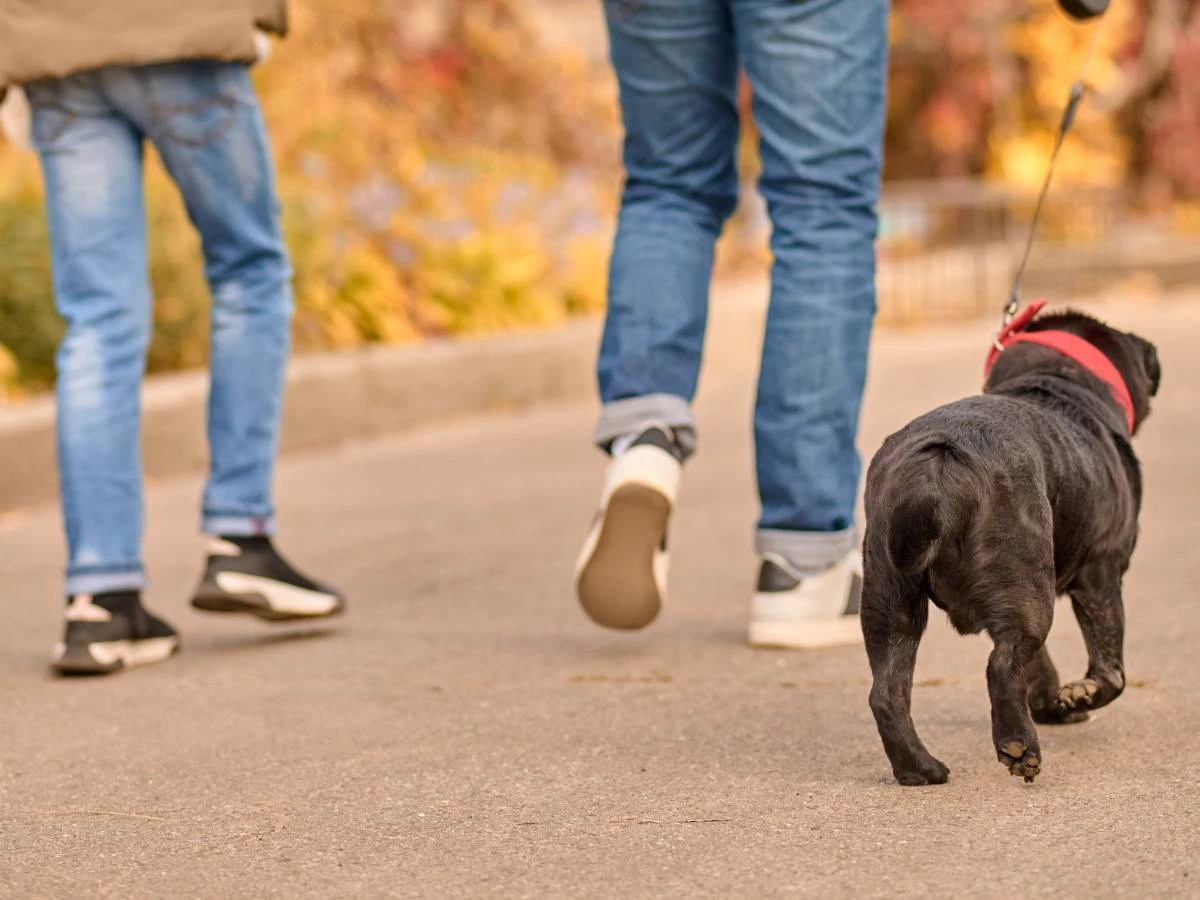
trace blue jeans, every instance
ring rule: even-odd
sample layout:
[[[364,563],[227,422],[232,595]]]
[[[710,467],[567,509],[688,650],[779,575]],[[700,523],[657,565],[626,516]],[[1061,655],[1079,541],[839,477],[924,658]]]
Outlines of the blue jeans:
[[[715,240],[737,203],[737,73],[744,68],[752,85],[763,167],[760,184],[773,225],[772,289],[755,411],[757,472],[762,508],[757,541],[760,552],[779,552],[800,569],[821,570],[855,546],[854,512],[861,466],[855,443],[875,306],[875,250],[885,102],[888,0],[604,0],[626,131],[624,158],[627,177],[611,266],[609,308],[597,373],[604,407],[595,437],[600,446],[655,421],[675,427],[687,453],[695,447],[695,424],[690,405],[695,393],[706,327]]]
[[[274,531],[271,490],[292,312],[291,269],[281,235],[273,168],[263,120],[245,65],[196,61],[139,67],[114,67],[28,84],[34,136],[44,170],[56,303],[68,327],[57,357],[58,455],[68,550],[67,592],[72,594],[141,588],[145,584],[141,556],[143,505],[139,442],[141,385],[152,322],[143,193],[143,150],[146,139],[154,144],[183,197],[191,220],[200,233],[211,296],[211,385],[208,424],[212,467],[203,498],[203,530],[211,534],[248,535]]]

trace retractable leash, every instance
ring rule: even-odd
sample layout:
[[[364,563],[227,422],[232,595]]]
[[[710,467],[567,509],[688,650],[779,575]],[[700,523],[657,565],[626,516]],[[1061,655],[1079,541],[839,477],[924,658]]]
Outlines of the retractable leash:
[[[1047,170],[1036,204],[1023,253],[1014,281],[1010,296],[1004,310],[1001,335],[997,339],[997,347],[1001,343],[1007,331],[1013,324],[1021,305],[1020,290],[1034,244],[1037,237],[1040,220],[1057,165],[1061,149],[1074,124],[1080,106],[1086,94],[1086,76],[1097,47],[1100,28],[1098,24],[1094,31],[1078,77],[1071,89],[1068,101],[1064,110]],[[1084,20],[1100,16],[1107,8],[1110,0],[1058,0],[1064,11],[1078,20]]]
[[[1011,293],[1003,314],[1002,326],[989,353],[985,367],[985,379],[1002,351],[1017,343],[1033,343],[1052,349],[1074,360],[1109,386],[1122,411],[1131,434],[1135,426],[1135,411],[1129,390],[1118,370],[1106,356],[1090,343],[1074,334],[1056,330],[1025,331],[1047,304],[1043,298],[1021,310],[1021,286],[1038,232],[1039,223],[1063,144],[1074,123],[1080,106],[1086,94],[1086,76],[1097,47],[1099,31],[1097,24],[1078,78],[1073,85],[1063,114],[1045,178],[1040,191],[1027,237],[1023,255],[1015,277]],[[1108,8],[1109,0],[1059,0],[1060,6],[1070,15],[1079,21],[1101,16]]]

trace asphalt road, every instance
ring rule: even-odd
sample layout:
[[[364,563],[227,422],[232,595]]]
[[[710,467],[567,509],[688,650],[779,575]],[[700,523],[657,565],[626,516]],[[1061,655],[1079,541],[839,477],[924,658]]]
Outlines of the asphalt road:
[[[203,551],[195,532],[198,480],[154,484],[149,493],[151,604],[184,630],[185,650],[174,662],[101,681],[53,681],[44,666],[58,630],[60,539],[56,511],[38,510],[0,520],[0,582],[6,619],[0,647],[0,897],[954,897],[1200,897],[1200,687],[1198,683],[1200,528],[1200,301],[1112,305],[1107,314],[1161,344],[1164,392],[1139,444],[1149,484],[1141,546],[1127,582],[1129,691],[1086,725],[1043,730],[1044,774],[1031,786],[1009,776],[992,755],[984,674],[987,639],[957,637],[936,610],[918,669],[915,718],[927,745],[952,768],[949,785],[911,790],[894,785],[867,706],[868,670],[860,647],[807,653],[752,651],[741,642],[754,570],[750,407],[754,363],[715,335],[717,364],[703,382],[701,451],[688,472],[673,535],[673,592],[662,620],[642,635],[613,635],[591,627],[573,603],[569,573],[599,488],[603,459],[587,446],[594,410],[574,408],[504,416],[284,463],[279,476],[285,549],[300,563],[348,591],[351,613],[335,627],[295,629],[199,615],[185,606]],[[977,389],[988,328],[984,324],[879,339],[863,432],[866,450],[917,413]],[[1060,604],[1051,644],[1063,676],[1082,674],[1085,655],[1067,604]]]

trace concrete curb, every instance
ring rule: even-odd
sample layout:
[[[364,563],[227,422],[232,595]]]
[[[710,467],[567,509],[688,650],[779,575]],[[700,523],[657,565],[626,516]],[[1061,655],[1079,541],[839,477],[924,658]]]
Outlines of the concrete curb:
[[[572,322],[560,329],[396,347],[372,347],[357,351],[296,357],[289,368],[280,455],[325,449],[349,442],[405,432],[465,417],[552,404],[596,401],[594,368],[602,324],[594,319]],[[205,430],[208,378],[206,371],[149,377],[143,390],[142,450],[144,471],[149,480],[205,471],[208,462]],[[53,397],[41,397],[0,411],[0,513],[49,502],[57,498]],[[709,343],[705,371],[758,359],[768,284],[759,277],[722,282],[714,287]]]
[[[535,332],[477,340],[437,342],[409,347],[378,347],[347,353],[299,357],[290,365],[280,453],[315,450],[483,413],[522,409],[541,404],[584,401],[595,395],[593,364],[599,341],[599,322],[585,320],[551,332]],[[194,372],[149,378],[143,392],[143,466],[148,479],[203,471],[207,465],[205,426],[208,373]],[[44,397],[0,411],[0,512],[48,502],[57,497],[53,398]]]
[[[481,414],[522,410],[541,405],[596,402],[594,364],[599,345],[601,322],[585,319],[554,330],[466,340],[433,342],[407,347],[377,347],[351,352],[297,357],[289,368],[280,455],[333,448],[340,444],[410,431]],[[148,378],[143,394],[143,465],[147,478],[163,478],[204,471],[208,463],[205,430],[208,377],[203,371]],[[46,397],[0,410],[0,513],[49,502],[57,498],[53,398]],[[760,276],[721,282],[714,289],[702,381],[735,367],[758,365],[769,284]]]

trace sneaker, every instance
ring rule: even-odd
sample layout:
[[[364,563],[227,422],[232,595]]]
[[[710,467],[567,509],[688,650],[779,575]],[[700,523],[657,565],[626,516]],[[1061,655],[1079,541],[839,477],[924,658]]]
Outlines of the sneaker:
[[[297,571],[278,553],[268,536],[216,538],[212,541],[203,578],[192,600],[192,607],[203,611],[227,613],[246,613],[268,621],[283,621],[329,617],[343,612],[344,599],[333,589],[313,581]]]
[[[653,427],[643,432],[615,456],[608,470],[600,506],[576,567],[576,587],[579,600],[590,619],[605,627],[628,630],[643,628],[656,619],[666,595],[668,562],[667,541],[668,522],[679,488],[681,473],[681,454],[667,428]]]
[[[762,559],[749,632],[750,644],[760,647],[807,649],[863,643],[859,613],[862,585],[862,562],[860,554],[856,551],[849,554],[825,572],[815,576],[801,576],[782,557],[767,553]]]
[[[141,604],[140,595],[136,590],[95,594],[80,594],[70,597],[65,616],[65,632],[63,640],[56,646],[51,663],[53,669],[62,674],[99,675],[112,673],[125,668],[164,661],[179,650],[180,642],[175,630],[164,621],[149,613]]]

